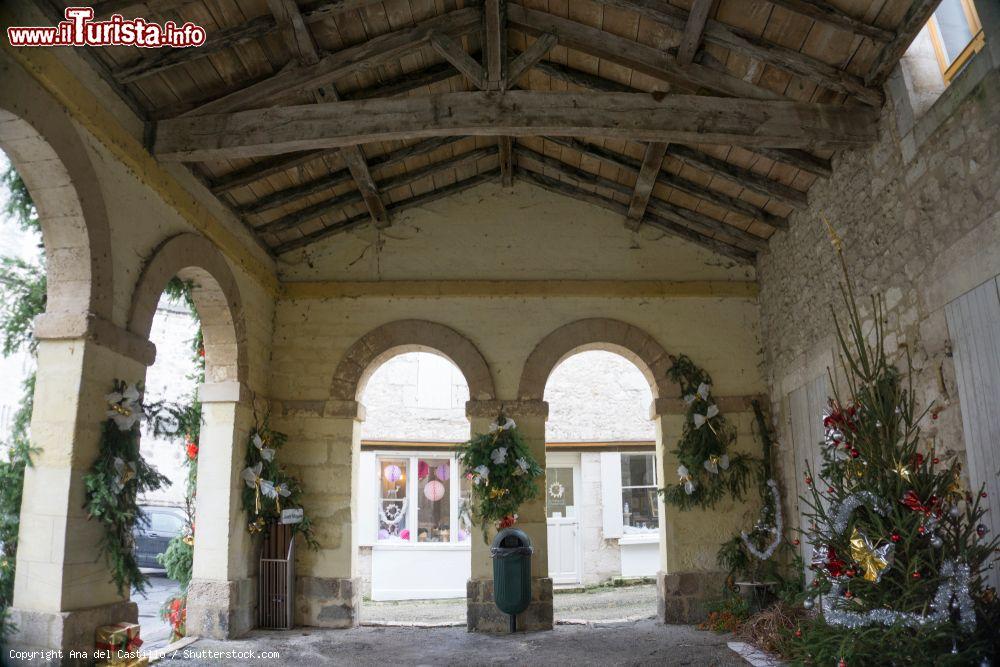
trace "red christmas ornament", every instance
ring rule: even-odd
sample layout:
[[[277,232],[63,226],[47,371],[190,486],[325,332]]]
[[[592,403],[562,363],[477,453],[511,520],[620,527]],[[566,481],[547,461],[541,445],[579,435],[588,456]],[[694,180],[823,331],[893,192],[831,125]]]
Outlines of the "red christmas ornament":
[[[192,460],[197,458],[199,448],[197,444],[189,441],[186,445],[186,451],[188,458]]]
[[[980,497],[985,499],[988,495],[987,492],[983,491],[982,493],[981,491]]]
[[[854,577],[856,574],[855,570],[851,569],[852,570],[847,570],[845,573],[847,577]]]
[[[835,491],[834,487],[828,485],[827,492],[831,494]]]
[[[926,530],[925,526],[924,525],[920,525],[918,528],[918,533],[922,535],[925,534]]]
[[[802,634],[801,630],[799,629],[798,628],[795,632],[795,637],[800,638],[801,638]]]
[[[912,576],[913,579],[920,579],[921,577],[921,573],[918,571],[914,571],[911,576]]]
[[[891,534],[890,538],[892,542],[897,543],[899,542],[901,538],[899,534],[895,532]]]
[[[931,415],[933,420],[937,420],[939,415],[938,414],[937,412],[932,412],[932,414]]]
[[[796,538],[792,540],[792,544],[796,546],[797,546],[800,544],[800,540],[797,538]]]
[[[812,477],[810,476],[806,476],[805,478],[805,482],[807,485],[811,485],[813,481]]]
[[[850,456],[853,458],[857,458],[860,456],[860,452],[856,449],[852,447],[849,451]]]
[[[913,511],[926,512],[928,509],[912,489],[906,492],[900,502],[905,505]]]
[[[826,564],[826,568],[832,577],[840,577],[846,566],[846,564],[843,560],[839,559],[835,550],[833,547],[828,547],[828,555]]]
[[[850,599],[853,597],[853,593],[849,590],[846,590],[844,594],[844,597],[848,599]]]
[[[939,464],[940,463],[940,459],[938,457],[934,457],[931,461],[935,464]]]
[[[845,660],[843,659],[841,659],[838,664],[838,667],[847,667],[847,664]]]

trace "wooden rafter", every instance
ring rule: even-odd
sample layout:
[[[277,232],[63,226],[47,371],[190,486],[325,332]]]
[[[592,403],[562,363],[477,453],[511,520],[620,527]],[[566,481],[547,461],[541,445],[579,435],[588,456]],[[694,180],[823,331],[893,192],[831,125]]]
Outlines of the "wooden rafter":
[[[941,0],[914,0],[906,14],[900,27],[891,42],[882,49],[868,73],[865,81],[870,85],[880,85],[884,83],[899,60],[924,26],[930,19]]]
[[[654,186],[657,180],[667,148],[667,144],[660,142],[652,142],[647,144],[627,213],[626,221],[633,221],[636,229],[640,223],[645,213]]]
[[[265,233],[275,233],[293,228],[305,222],[342,211],[346,207],[354,205],[363,201],[363,195],[356,190],[304,208],[259,226],[254,230]],[[496,146],[492,146],[467,152],[453,158],[433,163],[379,182],[377,187],[386,192],[396,188],[411,184],[424,178],[462,167],[476,164],[479,160],[497,154]]]
[[[458,193],[480,184],[494,179],[499,173],[499,168],[494,168],[429,192],[393,203],[388,206],[388,211],[392,214],[408,209],[420,206]],[[341,222],[293,240],[285,242],[275,247],[274,252],[280,255],[307,246],[334,235],[351,231],[367,223],[367,215],[353,217]]]
[[[752,251],[766,248],[766,240],[755,235],[706,215],[651,197],[648,203],[648,212],[674,221],[702,234],[719,234],[728,238],[733,245]],[[628,197],[632,196],[633,190],[627,186],[568,164],[556,158],[544,155],[522,146],[518,146],[515,151],[519,166],[523,159],[555,171],[576,184],[585,184],[609,190]],[[627,218],[628,210],[627,206],[623,212]]]
[[[515,85],[517,80],[533,67],[537,67],[542,59],[558,42],[558,37],[549,33],[545,33],[540,36],[511,62],[508,72],[508,79],[511,86]]]
[[[863,79],[801,52],[786,47],[749,32],[712,19],[707,19],[704,28],[704,40],[745,56],[756,59],[811,81],[822,87],[847,95],[874,106],[881,106],[884,98],[880,89],[867,85]],[[643,17],[669,26],[678,31],[685,31],[691,16],[688,12],[667,2],[656,0],[595,0],[600,3],[632,11]]]
[[[788,220],[758,208],[750,203],[688,180],[680,176],[661,170],[657,176],[657,183],[676,189],[714,204],[733,213],[751,218],[776,229],[788,229]],[[611,150],[575,139],[563,138],[545,137],[546,140],[568,148],[586,156],[638,176],[642,163],[638,160]]]
[[[371,87],[362,88],[342,94],[342,98],[348,100],[368,99],[380,97],[392,97],[405,94],[461,75],[461,73],[448,62],[435,64],[423,69],[406,73]]]
[[[607,60],[657,78],[664,79],[691,92],[706,91],[716,94],[754,99],[782,99],[781,95],[748,82],[727,73],[696,63],[681,67],[673,55],[668,52],[580,23],[544,12],[528,9],[518,5],[508,5],[508,19],[511,25],[535,35],[550,33],[557,36],[560,44],[589,55]]]
[[[486,89],[487,79],[486,70],[477,62],[452,38],[442,33],[433,33],[430,38],[430,44],[435,51],[449,62],[460,72],[469,78],[474,87],[481,90]]]
[[[877,111],[866,107],[848,107],[788,101],[772,101],[680,95],[655,96],[626,93],[566,93],[513,90],[504,93],[482,92],[441,93],[426,96],[302,105],[164,120],[157,123],[153,153],[165,161],[199,161],[260,156],[381,141],[455,135],[512,136],[547,134],[559,136],[599,136],[674,143],[708,143],[789,148],[848,148],[868,146],[877,138]]]
[[[824,0],[769,0],[771,3],[830,26],[865,37],[877,42],[890,42],[895,36],[893,32],[864,22],[851,16],[840,10],[831,3]]]
[[[632,92],[637,93],[644,92],[627,85],[574,69],[561,64],[548,61],[541,61],[535,64],[534,69],[550,77],[579,87],[588,90],[602,92]],[[664,87],[669,89],[669,84],[664,83]]]
[[[701,43],[707,21],[716,0],[694,0],[684,28],[677,52],[677,60],[680,65],[687,65],[692,63]]]
[[[280,27],[287,47],[295,60],[305,66],[312,66],[319,62],[320,55],[310,32],[294,0],[268,0],[268,5],[277,23]],[[340,154],[365,201],[373,222],[378,227],[387,227],[391,222],[368,167],[364,154],[358,145],[342,147]],[[313,97],[317,103],[339,100],[339,94],[331,81],[326,86],[313,91]]]
[[[437,16],[411,27],[384,34],[355,46],[324,56],[315,64],[288,67],[262,80],[192,109],[183,115],[197,116],[275,104],[288,95],[322,86],[353,73],[366,71],[424,45],[434,33],[450,35],[464,34],[479,27],[481,14],[478,8],[465,8]]]
[[[685,226],[647,212],[643,222],[669,234],[686,240],[743,263],[749,264],[754,261],[755,253],[696,232]],[[549,191],[593,204],[624,216],[627,208],[618,202],[585,189],[548,176],[526,165],[518,170],[524,172],[524,178]]]

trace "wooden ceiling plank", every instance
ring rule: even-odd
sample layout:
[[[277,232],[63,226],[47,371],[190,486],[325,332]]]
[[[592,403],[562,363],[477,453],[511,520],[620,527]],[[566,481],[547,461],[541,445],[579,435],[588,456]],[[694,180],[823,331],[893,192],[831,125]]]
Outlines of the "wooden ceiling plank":
[[[404,73],[397,77],[376,86],[356,90],[342,95],[342,99],[351,100],[367,99],[379,97],[391,97],[405,94],[460,75],[461,73],[447,62],[432,65],[424,69]]]
[[[643,222],[655,227],[665,232],[746,264],[753,263],[755,255],[749,251],[697,233],[682,225],[647,214]],[[628,207],[614,200],[564,182],[525,166],[518,169],[527,180],[549,191],[593,204],[622,215],[626,213]]]
[[[779,201],[800,210],[804,210],[808,207],[807,194],[759,174],[705,154],[687,146],[671,145],[669,149],[670,155],[693,165],[734,181],[750,190]]]
[[[337,147],[386,140],[460,135],[489,136],[548,134],[560,136],[600,136],[675,143],[697,143],[790,148],[849,148],[869,146],[876,138],[877,110],[862,106],[848,107],[787,101],[758,100],[681,95],[639,95],[628,93],[553,93],[514,90],[503,93],[487,92],[448,93],[414,97],[338,102],[252,110],[226,114],[169,119],[157,123],[153,153],[163,161],[200,161],[269,155],[315,148]]]
[[[880,86],[885,83],[894,68],[909,46],[923,27],[930,19],[941,0],[914,0],[906,14],[893,40],[881,49],[866,77],[866,84]]]
[[[313,65],[288,67],[265,79],[198,106],[182,115],[193,116],[244,109],[258,105],[270,105],[278,103],[283,96],[325,85],[339,78],[370,68],[397,57],[426,43],[434,32],[450,35],[461,34],[479,28],[480,12],[478,8],[465,8],[434,17],[413,27],[385,34],[362,43],[325,56]]]
[[[694,90],[703,89],[725,95],[755,99],[782,99],[779,94],[764,89],[724,72],[695,63],[682,67],[670,53],[626,38],[616,36],[597,28],[542,12],[526,9],[519,5],[508,5],[508,19],[512,25],[533,34],[553,33],[558,37],[560,45],[679,84]]]
[[[678,47],[677,56],[677,62],[683,66],[691,64],[701,44],[707,21],[716,0],[694,0]]]
[[[826,0],[768,0],[773,4],[833,27],[867,37],[877,42],[888,43],[894,40],[895,36],[893,32],[864,22],[845,13]]]
[[[454,183],[412,198],[399,201],[389,205],[388,210],[392,214],[429,203],[458,193],[480,184],[494,179],[499,173],[499,169],[493,169]],[[368,220],[367,213],[349,218],[333,226],[327,227],[297,239],[283,243],[274,248],[274,252],[279,255],[307,246],[334,235],[347,232],[367,224]]]
[[[867,85],[861,78],[799,51],[792,49],[740,28],[734,27],[713,19],[707,19],[704,28],[704,41],[724,47],[733,52],[756,59],[807,79],[826,88],[845,93],[873,106],[881,106],[884,100],[881,90]],[[684,10],[667,3],[654,0],[595,0],[603,4],[629,9],[651,20],[669,25],[677,30],[685,30],[692,15]]]
[[[575,85],[586,90],[621,93],[630,92],[641,93],[630,86],[612,81],[573,69],[560,64],[549,61],[540,61],[534,65],[534,69],[554,79]]]
[[[667,144],[660,142],[652,142],[646,145],[644,157],[637,177],[635,186],[626,216],[626,223],[630,228],[637,229],[645,213],[654,185],[657,180],[667,148]]]

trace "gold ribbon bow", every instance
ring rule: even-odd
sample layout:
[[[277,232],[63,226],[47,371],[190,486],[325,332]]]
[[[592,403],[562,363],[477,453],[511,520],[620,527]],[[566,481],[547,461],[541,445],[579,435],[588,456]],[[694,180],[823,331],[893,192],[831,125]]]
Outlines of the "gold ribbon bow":
[[[855,527],[852,532],[850,543],[851,556],[854,561],[858,562],[867,581],[878,582],[885,571],[892,564],[894,544],[888,543],[879,547],[874,547],[868,538]]]

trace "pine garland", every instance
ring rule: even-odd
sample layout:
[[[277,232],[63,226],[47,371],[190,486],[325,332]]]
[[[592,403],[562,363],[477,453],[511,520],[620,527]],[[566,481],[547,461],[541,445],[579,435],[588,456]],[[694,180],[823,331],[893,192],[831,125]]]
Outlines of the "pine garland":
[[[248,440],[245,467],[241,476],[245,483],[242,495],[243,506],[250,520],[247,527],[251,534],[261,533],[268,524],[280,521],[282,510],[303,508],[302,499],[303,492],[300,481],[278,464],[276,457],[288,438],[285,434],[271,429],[266,415],[251,431]],[[318,549],[319,545],[314,536],[310,518],[303,512],[302,520],[292,525],[294,531],[301,534],[310,548]]]
[[[87,501],[85,506],[91,518],[100,522],[106,531],[100,544],[111,571],[111,575],[120,595],[127,595],[131,588],[143,593],[147,583],[147,577],[141,572],[135,559],[133,529],[136,524],[145,524],[147,519],[137,503],[138,494],[158,489],[170,481],[145,462],[139,450],[140,430],[139,425],[144,416],[140,388],[116,379],[113,392],[105,397],[108,402],[108,417],[103,424],[98,458],[84,479]]]
[[[711,395],[712,380],[708,373],[694,364],[685,354],[672,358],[673,364],[667,372],[668,377],[681,387],[680,395],[688,405],[682,436],[674,453],[680,462],[678,469],[679,482],[659,490],[665,502],[684,510],[695,508],[712,508],[727,494],[740,501],[746,492],[754,469],[760,463],[745,453],[731,455],[727,452],[736,439],[736,430],[720,412]]]
[[[488,532],[491,526],[499,529],[508,527],[517,522],[519,506],[538,495],[537,479],[544,476],[544,471],[534,458],[519,432],[514,421],[501,415],[492,425],[488,433],[478,434],[458,449],[458,459],[473,483],[468,507],[471,520],[481,527],[484,540],[488,542]]]

